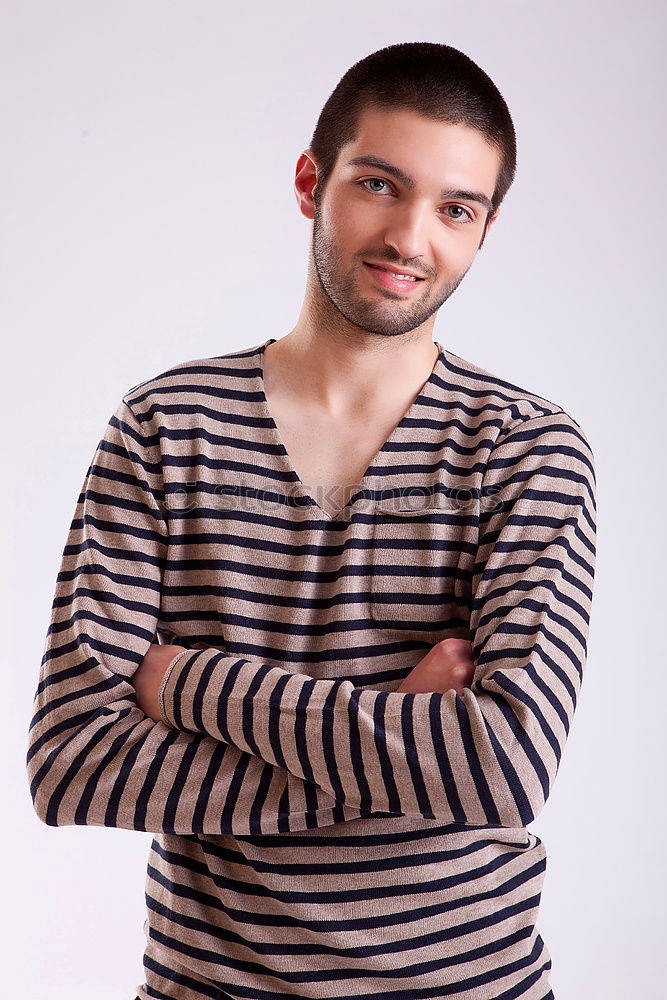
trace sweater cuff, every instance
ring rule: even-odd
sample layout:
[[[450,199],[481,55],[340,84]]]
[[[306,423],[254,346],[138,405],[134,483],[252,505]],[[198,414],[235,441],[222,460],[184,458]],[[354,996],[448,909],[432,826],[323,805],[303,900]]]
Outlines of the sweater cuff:
[[[167,667],[158,690],[158,700],[161,718],[164,724],[171,728],[183,731],[205,732],[206,730],[195,728],[192,711],[194,695],[201,675],[201,671],[212,658],[220,656],[220,649],[206,648],[201,650],[185,649],[174,657]]]

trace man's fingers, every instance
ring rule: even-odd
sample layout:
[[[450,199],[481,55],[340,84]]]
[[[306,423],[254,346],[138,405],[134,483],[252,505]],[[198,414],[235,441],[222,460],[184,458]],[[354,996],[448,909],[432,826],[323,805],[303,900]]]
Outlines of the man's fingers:
[[[439,645],[449,650],[472,651],[472,645],[470,640],[462,637],[449,637],[440,641]]]
[[[468,640],[461,638],[452,638],[441,641],[442,666],[454,687],[458,690],[470,684],[474,676],[475,667],[472,658],[472,645]]]
[[[468,640],[461,638],[450,638],[441,641],[439,645],[440,649],[440,654],[445,657],[446,662],[450,664],[460,661],[472,661],[472,645]]]

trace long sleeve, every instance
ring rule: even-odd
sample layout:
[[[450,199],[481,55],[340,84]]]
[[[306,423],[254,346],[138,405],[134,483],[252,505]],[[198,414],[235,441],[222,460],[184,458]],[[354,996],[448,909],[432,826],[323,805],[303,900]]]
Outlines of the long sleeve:
[[[583,676],[593,589],[596,521],[594,459],[587,441],[577,422],[563,411],[528,417],[500,435],[489,456],[479,490],[479,531],[473,575],[470,631],[475,669],[473,683],[459,696],[456,692],[408,694],[357,688],[348,680],[317,680],[211,648],[180,653],[169,666],[159,691],[162,720],[176,730],[206,733],[311,782],[345,806],[425,817],[448,823],[524,826],[538,815],[552,788],[572,720]]]
[[[341,808],[320,789],[210,736],[180,732],[148,717],[140,709],[130,679],[156,636],[169,534],[158,435],[146,436],[131,407],[122,399],[110,419],[84,479],[62,557],[33,707],[26,760],[34,811],[47,826],[92,825],[181,834],[246,834],[282,832],[332,823],[359,816],[358,810]]]

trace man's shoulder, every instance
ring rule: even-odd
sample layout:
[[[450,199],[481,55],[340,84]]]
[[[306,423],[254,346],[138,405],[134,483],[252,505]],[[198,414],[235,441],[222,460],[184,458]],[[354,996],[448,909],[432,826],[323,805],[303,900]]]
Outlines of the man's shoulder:
[[[215,396],[218,391],[225,392],[231,388],[242,390],[256,374],[256,359],[259,349],[259,345],[230,351],[218,356],[190,358],[174,364],[129,388],[122,396],[122,401],[135,411],[145,411],[153,405],[166,403],[168,399],[173,404],[180,402],[186,405],[204,401],[205,397]]]
[[[538,391],[516,383],[448,350],[445,354],[448,384],[445,388],[450,394],[454,394],[458,403],[474,423],[496,424],[498,436],[503,436],[525,421],[545,418],[544,423],[548,424],[557,419],[572,424],[581,431],[580,425],[561,403],[551,400]]]
[[[479,400],[480,405],[493,406],[520,406],[525,413],[541,414],[563,412],[562,406],[536,391],[515,383],[452,352],[448,349],[446,353],[447,369],[462,393]]]
[[[587,481],[592,492],[595,488],[595,460],[589,436],[577,419],[560,404],[535,391],[519,385],[447,350],[446,358],[447,384],[443,398],[448,420],[454,419],[460,424],[466,424],[465,432],[478,440],[481,432],[487,445],[486,462],[497,456],[495,472],[503,474],[508,464],[516,463],[529,453],[542,454],[546,463],[573,471],[581,481]]]

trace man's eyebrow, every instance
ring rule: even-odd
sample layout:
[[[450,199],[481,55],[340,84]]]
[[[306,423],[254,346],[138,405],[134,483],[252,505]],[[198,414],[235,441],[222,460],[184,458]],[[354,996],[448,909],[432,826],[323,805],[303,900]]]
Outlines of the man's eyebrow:
[[[376,167],[393,176],[405,186],[409,191],[415,187],[415,180],[395,165],[374,154],[366,154],[354,158],[348,161],[348,166],[361,166]],[[444,199],[455,198],[468,201],[476,201],[483,205],[489,213],[493,211],[493,204],[485,194],[478,192],[447,188],[440,191],[440,197]]]

